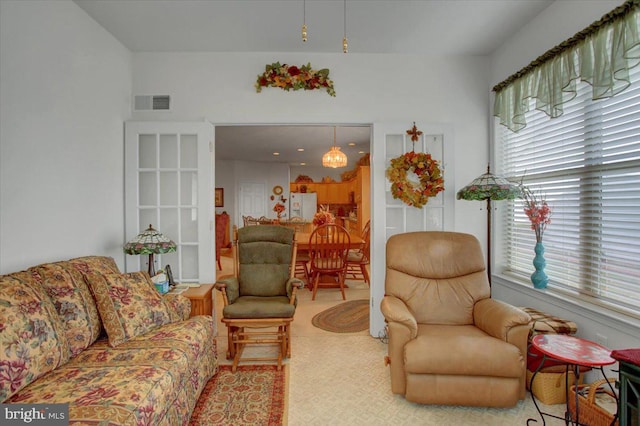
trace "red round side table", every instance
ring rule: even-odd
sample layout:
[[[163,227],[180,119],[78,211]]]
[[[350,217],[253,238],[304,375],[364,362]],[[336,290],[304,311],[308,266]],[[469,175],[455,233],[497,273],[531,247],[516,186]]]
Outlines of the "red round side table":
[[[532,375],[531,381],[532,383],[540,368],[544,364],[544,360],[548,357],[566,364],[567,373],[571,370],[574,374],[574,384],[577,391],[580,377],[580,367],[587,367],[600,370],[603,377],[607,379],[603,367],[617,362],[610,356],[611,352],[608,348],[591,341],[564,334],[541,334],[533,337],[530,344],[539,351],[544,357],[538,368]],[[564,419],[566,424],[579,425],[579,414],[578,393],[576,390],[575,395],[576,416],[575,420],[569,408],[568,396],[567,394],[567,408]],[[532,392],[531,397],[544,424],[544,416],[561,418],[541,411]],[[612,394],[615,394],[612,384],[607,381]],[[534,419],[528,419],[527,424],[531,421],[537,421]],[[617,412],[612,423],[616,422]]]

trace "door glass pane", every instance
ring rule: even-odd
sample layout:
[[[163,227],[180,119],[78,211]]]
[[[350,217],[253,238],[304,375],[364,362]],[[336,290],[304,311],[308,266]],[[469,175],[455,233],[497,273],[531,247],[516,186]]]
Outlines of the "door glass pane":
[[[139,216],[140,217],[139,224],[140,233],[141,232],[147,229],[151,225],[155,227],[158,223],[157,213],[157,209],[153,208],[154,209],[139,209]],[[135,237],[135,235],[130,235],[132,236],[127,236],[129,240]]]
[[[387,160],[394,158],[402,154],[403,150],[403,135],[394,135],[388,134],[390,135],[386,135],[386,156]]]
[[[427,216],[427,230],[435,230],[439,231],[444,229],[444,208],[432,208],[426,210]]]
[[[406,211],[406,228],[405,232],[411,232],[420,231],[424,230],[423,217],[423,209],[409,208]]]
[[[386,216],[387,222],[386,226],[387,232],[387,238],[393,235],[403,232],[404,214],[403,208],[386,208]]]
[[[160,221],[156,228],[160,232],[168,238],[172,240],[177,243],[179,242],[179,231],[178,212],[178,208],[161,208],[160,211]]]
[[[177,139],[177,135],[173,134],[167,135],[160,135],[160,168],[177,168],[178,162]]]
[[[176,206],[178,201],[178,185],[177,172],[160,172],[160,205],[165,205]]]
[[[143,206],[153,206],[157,205],[157,196],[156,173],[154,172],[139,172],[139,204]]]
[[[191,209],[181,209],[181,228],[182,232],[181,237],[181,242],[198,242],[198,235],[197,208]]]
[[[182,278],[186,280],[196,280],[198,277],[198,246],[187,246],[183,245],[181,248],[182,272]]]
[[[183,206],[196,206],[198,201],[197,196],[197,172],[181,172],[181,183],[180,204]]]
[[[139,134],[138,154],[138,158],[139,168],[156,168],[156,135],[152,134]]]
[[[444,167],[442,163],[443,155],[443,135],[427,135],[424,137],[426,148],[426,152],[430,153],[434,159],[438,159],[440,162],[441,169]]]
[[[197,169],[197,135],[186,135],[184,134],[180,136],[180,167],[182,168]]]
[[[170,253],[162,254],[160,259],[161,263],[161,267],[163,268],[167,265],[171,266],[172,273],[176,282],[180,282],[181,278],[181,273],[178,260],[179,258],[178,251]]]

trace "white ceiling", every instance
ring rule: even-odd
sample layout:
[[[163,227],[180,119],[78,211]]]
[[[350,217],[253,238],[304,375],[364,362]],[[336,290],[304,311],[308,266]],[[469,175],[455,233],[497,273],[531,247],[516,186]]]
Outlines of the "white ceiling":
[[[301,28],[303,21],[303,0],[74,0],[78,5],[132,51],[283,52],[341,52],[344,29],[344,2],[340,0],[306,0],[306,23],[308,27],[308,42],[302,43]],[[554,0],[347,0],[346,5],[346,26],[350,53],[378,53],[487,55],[493,52],[512,34],[547,7]]]
[[[73,0],[87,13],[129,49],[134,52],[307,52],[338,53],[342,51],[342,39],[344,32],[344,0],[211,0]],[[349,42],[349,54],[418,54],[489,55],[499,47],[515,32],[551,4],[554,0],[347,0],[346,5],[346,31]],[[294,164],[317,162],[333,143],[333,128],[329,126],[216,126],[216,158],[221,159],[246,159],[249,152],[250,158]],[[361,156],[358,151],[369,151],[370,128],[366,127],[342,126],[337,129],[338,146],[348,154],[350,165]],[[308,29],[308,42],[302,42],[301,30],[304,15]],[[355,142],[358,146],[350,149],[346,142]],[[299,147],[305,148],[304,154],[295,150]],[[280,156],[273,156],[272,152],[281,152]]]

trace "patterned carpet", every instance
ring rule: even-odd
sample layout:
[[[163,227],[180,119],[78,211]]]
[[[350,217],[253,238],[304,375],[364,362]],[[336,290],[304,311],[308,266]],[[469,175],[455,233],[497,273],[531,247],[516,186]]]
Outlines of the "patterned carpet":
[[[286,405],[288,392],[287,373],[287,366],[278,372],[276,366],[268,365],[253,365],[239,366],[237,372],[232,374],[230,365],[221,365],[217,374],[207,383],[197,404],[190,421],[190,426],[233,426],[274,426],[287,424],[287,409]]]

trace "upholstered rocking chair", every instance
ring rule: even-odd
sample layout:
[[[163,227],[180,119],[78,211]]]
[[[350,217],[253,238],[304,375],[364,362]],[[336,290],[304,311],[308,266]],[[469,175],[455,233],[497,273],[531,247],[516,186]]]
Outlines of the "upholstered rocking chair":
[[[290,326],[295,314],[297,290],[305,285],[303,281],[294,277],[296,250],[297,243],[294,229],[276,225],[262,225],[260,226],[246,226],[240,229],[234,228],[233,248],[234,276],[219,279],[216,283],[216,288],[222,293],[224,304],[221,321],[226,324],[228,332],[228,346],[227,359],[233,358],[232,371],[235,372],[243,351],[246,345],[267,344],[278,346],[278,356],[273,358],[244,358],[243,361],[269,360],[276,361],[280,370],[283,358],[291,357],[291,345]]]

